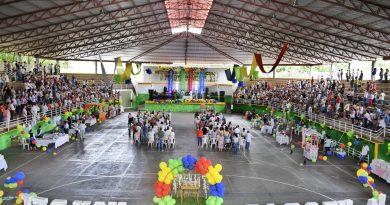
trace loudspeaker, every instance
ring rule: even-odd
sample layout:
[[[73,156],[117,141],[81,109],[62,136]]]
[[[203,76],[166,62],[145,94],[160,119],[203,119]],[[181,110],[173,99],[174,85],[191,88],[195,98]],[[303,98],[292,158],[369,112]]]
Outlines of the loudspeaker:
[[[149,89],[148,91],[149,95],[149,100],[152,101],[154,100],[154,95],[153,97],[154,93],[154,90],[153,89]]]
[[[232,74],[230,69],[226,69],[225,72],[226,77],[228,81],[231,81],[232,79]]]
[[[207,97],[209,90],[209,88],[207,86],[205,90],[205,94]]]
[[[168,91],[167,87],[165,86],[164,85],[163,92],[163,93],[167,93]]]
[[[221,91],[220,90],[219,95],[220,102],[224,102],[225,100],[225,91]]]

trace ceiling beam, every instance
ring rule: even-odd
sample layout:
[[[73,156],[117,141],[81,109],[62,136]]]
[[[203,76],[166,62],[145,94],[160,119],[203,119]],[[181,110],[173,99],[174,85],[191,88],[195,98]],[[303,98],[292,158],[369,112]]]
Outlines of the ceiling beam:
[[[222,55],[226,57],[234,62],[238,63],[239,64],[243,65],[244,63],[235,58],[219,49],[214,46],[210,44],[206,41],[201,38],[200,36],[194,35],[192,34],[193,37],[203,44],[212,49],[216,51]]]
[[[106,25],[87,29],[80,30],[67,34],[60,35],[47,37],[42,39],[35,40],[27,42],[21,43],[6,47],[0,47],[0,50],[7,52],[14,52],[25,53],[30,51],[44,48],[67,43],[78,40],[94,37],[94,36],[108,34],[134,28],[140,26],[152,25],[152,24],[168,22],[168,20],[163,18],[167,15],[164,13],[162,14],[154,15],[142,17],[120,22]],[[160,21],[155,21],[156,17],[158,19],[163,19]]]
[[[111,5],[116,4],[123,2],[127,2],[127,0],[94,0],[92,1],[80,1],[76,3],[73,3],[52,8],[45,9],[28,13],[28,14],[17,16],[12,16],[0,19],[0,29],[15,26],[31,23],[39,21],[46,20],[51,18],[58,17],[91,9],[100,8]]]
[[[4,6],[19,2],[23,1],[25,0],[3,0],[0,4],[0,6]]]
[[[250,22],[254,22],[265,25],[288,31],[300,35],[300,38],[306,39],[310,39],[316,42],[320,42],[324,43],[338,47],[342,47],[349,50],[354,49],[354,52],[358,52],[361,54],[372,54],[378,57],[383,56],[390,55],[390,49],[386,47],[381,47],[369,44],[335,34],[327,32],[328,31],[315,30],[315,28],[303,26],[280,19],[276,19],[266,15],[234,7],[229,5],[214,1],[213,8],[209,11],[212,13],[220,12],[223,16],[228,15],[234,18],[244,19]]]
[[[242,39],[248,42],[253,42],[258,44],[262,47],[276,54],[278,54],[284,42],[278,42],[273,40],[269,38],[265,38],[261,36],[247,33],[242,31],[227,28],[223,26],[216,25],[209,22],[207,26],[203,28],[202,35],[211,34],[207,32],[212,32],[214,36],[216,32],[217,33],[221,33],[224,37],[228,36],[235,39],[235,42],[240,43]],[[310,62],[323,63],[323,62],[330,63],[337,60],[335,59],[330,59],[325,56],[315,52],[305,49],[301,49],[293,45],[289,45],[289,47],[285,54],[287,56],[294,58],[305,60]],[[337,59],[340,60],[342,59]]]
[[[270,27],[264,27],[260,24],[256,25],[227,17],[214,14],[209,14],[207,22],[217,23],[223,26],[227,26],[231,28],[239,29],[250,33],[254,33],[257,35],[261,35],[265,36],[269,38],[273,38],[278,41],[286,41],[293,45],[301,47],[330,55],[346,59],[354,59],[358,60],[369,59],[375,58],[366,54],[363,55],[349,50],[344,50],[344,49],[319,42],[316,42],[312,40],[308,40],[294,35],[294,33],[285,33],[282,31],[274,30]]]
[[[390,7],[384,5],[376,4],[376,3],[364,0],[356,1],[358,0],[322,0],[320,1],[326,2],[333,5],[338,5],[336,6],[347,8],[347,9],[362,13],[376,17],[381,18],[385,20],[390,20]]]
[[[367,27],[367,26],[357,24],[349,21],[343,20],[317,12],[308,9],[304,7],[297,8],[288,3],[281,2],[277,0],[240,0],[240,1],[249,5],[258,7],[262,9],[267,9],[275,12],[284,14],[313,22],[313,23],[325,25],[343,31],[351,33],[371,39],[384,43],[388,44],[390,41],[390,33],[382,30]]]
[[[147,15],[147,13],[161,11],[166,13],[165,7],[163,2],[155,2],[129,8],[124,8],[102,14],[96,15],[92,15],[87,17],[81,18],[74,20],[66,21],[30,29],[26,29],[22,31],[14,32],[2,35],[0,35],[0,46],[9,46],[13,44],[31,40],[31,39],[42,38],[42,36],[50,35],[54,35],[70,33],[83,27],[89,27],[104,26],[104,24],[114,23],[124,18],[129,17],[140,14]]]
[[[42,57],[60,58],[71,59],[77,59],[100,54],[107,53],[124,49],[130,48],[136,46],[143,45],[147,45],[151,43],[163,41],[168,39],[172,37],[172,35],[169,28],[165,30],[161,30],[137,35],[134,35],[109,41],[105,41],[94,44],[84,45],[86,46],[75,47],[70,49],[48,54]]]
[[[171,31],[169,21],[164,23],[158,23],[154,25],[149,25],[137,27],[131,30],[126,30],[105,35],[97,35],[93,37],[85,39],[78,40],[71,42],[41,49],[36,50],[32,51],[33,55],[40,55],[44,56],[59,52],[70,50],[74,48],[89,46],[104,42],[107,46],[111,42],[116,42],[116,40],[125,38],[130,37],[130,39],[135,39],[136,36],[146,34],[153,33],[159,35],[167,33],[171,34]]]
[[[172,37],[161,43],[143,52],[135,56],[128,60],[130,62],[132,62],[139,58],[148,54],[168,44],[176,40],[182,35],[178,34],[177,34]]]

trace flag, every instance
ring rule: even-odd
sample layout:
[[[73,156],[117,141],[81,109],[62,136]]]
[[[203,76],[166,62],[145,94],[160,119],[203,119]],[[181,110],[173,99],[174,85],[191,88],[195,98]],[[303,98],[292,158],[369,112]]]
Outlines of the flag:
[[[231,81],[232,75],[231,70],[230,69],[226,69],[225,72],[226,77],[228,81]]]
[[[102,73],[104,77],[105,79],[106,77],[106,73],[101,57],[101,55],[99,55],[99,61],[100,59]]]
[[[123,79],[125,80],[130,79],[132,70],[132,63],[126,63],[126,67],[124,72],[123,75]]]
[[[233,69],[231,79],[232,83],[237,83],[236,75],[234,67]]]
[[[235,71],[235,73],[237,81],[242,81],[243,79],[242,72],[241,74],[240,66],[235,64],[233,67],[233,68]]]
[[[243,65],[240,69],[241,73],[244,78],[247,78],[248,77],[247,68],[244,66]]]

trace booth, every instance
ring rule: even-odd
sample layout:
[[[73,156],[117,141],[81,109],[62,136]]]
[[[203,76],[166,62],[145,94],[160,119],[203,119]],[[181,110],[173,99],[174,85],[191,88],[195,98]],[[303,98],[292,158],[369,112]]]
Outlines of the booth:
[[[215,111],[216,112],[225,112],[225,103],[223,102],[209,103],[203,103],[205,102],[200,103],[194,102],[179,103],[161,102],[149,101],[145,101],[145,109],[149,111],[161,111],[182,112],[200,112],[202,108],[201,109],[202,104],[205,106],[205,109],[211,109]]]
[[[305,144],[304,145],[303,153],[304,157],[310,160],[316,160],[318,157],[318,152],[319,148],[318,146],[319,142],[319,138],[320,134],[316,131],[312,129],[308,129],[303,133],[304,135],[304,140],[301,142]]]

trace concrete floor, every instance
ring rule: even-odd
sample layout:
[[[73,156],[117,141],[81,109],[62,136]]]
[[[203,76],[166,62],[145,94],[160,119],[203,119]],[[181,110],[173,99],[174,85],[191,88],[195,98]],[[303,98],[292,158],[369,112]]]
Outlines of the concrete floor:
[[[125,201],[131,204],[153,204],[154,189],[153,185],[157,179],[158,165],[162,161],[183,156],[189,153],[197,157],[206,156],[215,163],[220,163],[224,166],[222,172],[226,189],[224,200],[226,205],[275,203],[320,201],[352,198],[356,204],[365,204],[371,193],[358,182],[355,172],[357,168],[353,160],[340,160],[332,157],[327,161],[320,161],[315,164],[309,162],[304,166],[298,165],[303,161],[302,152],[298,149],[290,156],[288,147],[277,145],[273,138],[261,135],[255,130],[250,152],[240,152],[236,157],[226,152],[198,151],[193,126],[193,114],[185,113],[173,113],[173,123],[176,133],[176,149],[162,152],[147,150],[146,146],[140,147],[134,146],[127,136],[127,113],[96,127],[94,131],[87,133],[87,139],[83,142],[71,142],[56,150],[57,156],[50,155],[37,151],[23,151],[19,148],[10,148],[3,152],[10,168],[0,176],[0,181],[18,171],[24,171],[27,175],[23,186],[49,199],[60,198],[71,200],[82,200]],[[228,121],[245,126],[249,125],[239,116],[227,116]],[[379,189],[385,191],[390,190],[390,186],[375,178]]]

